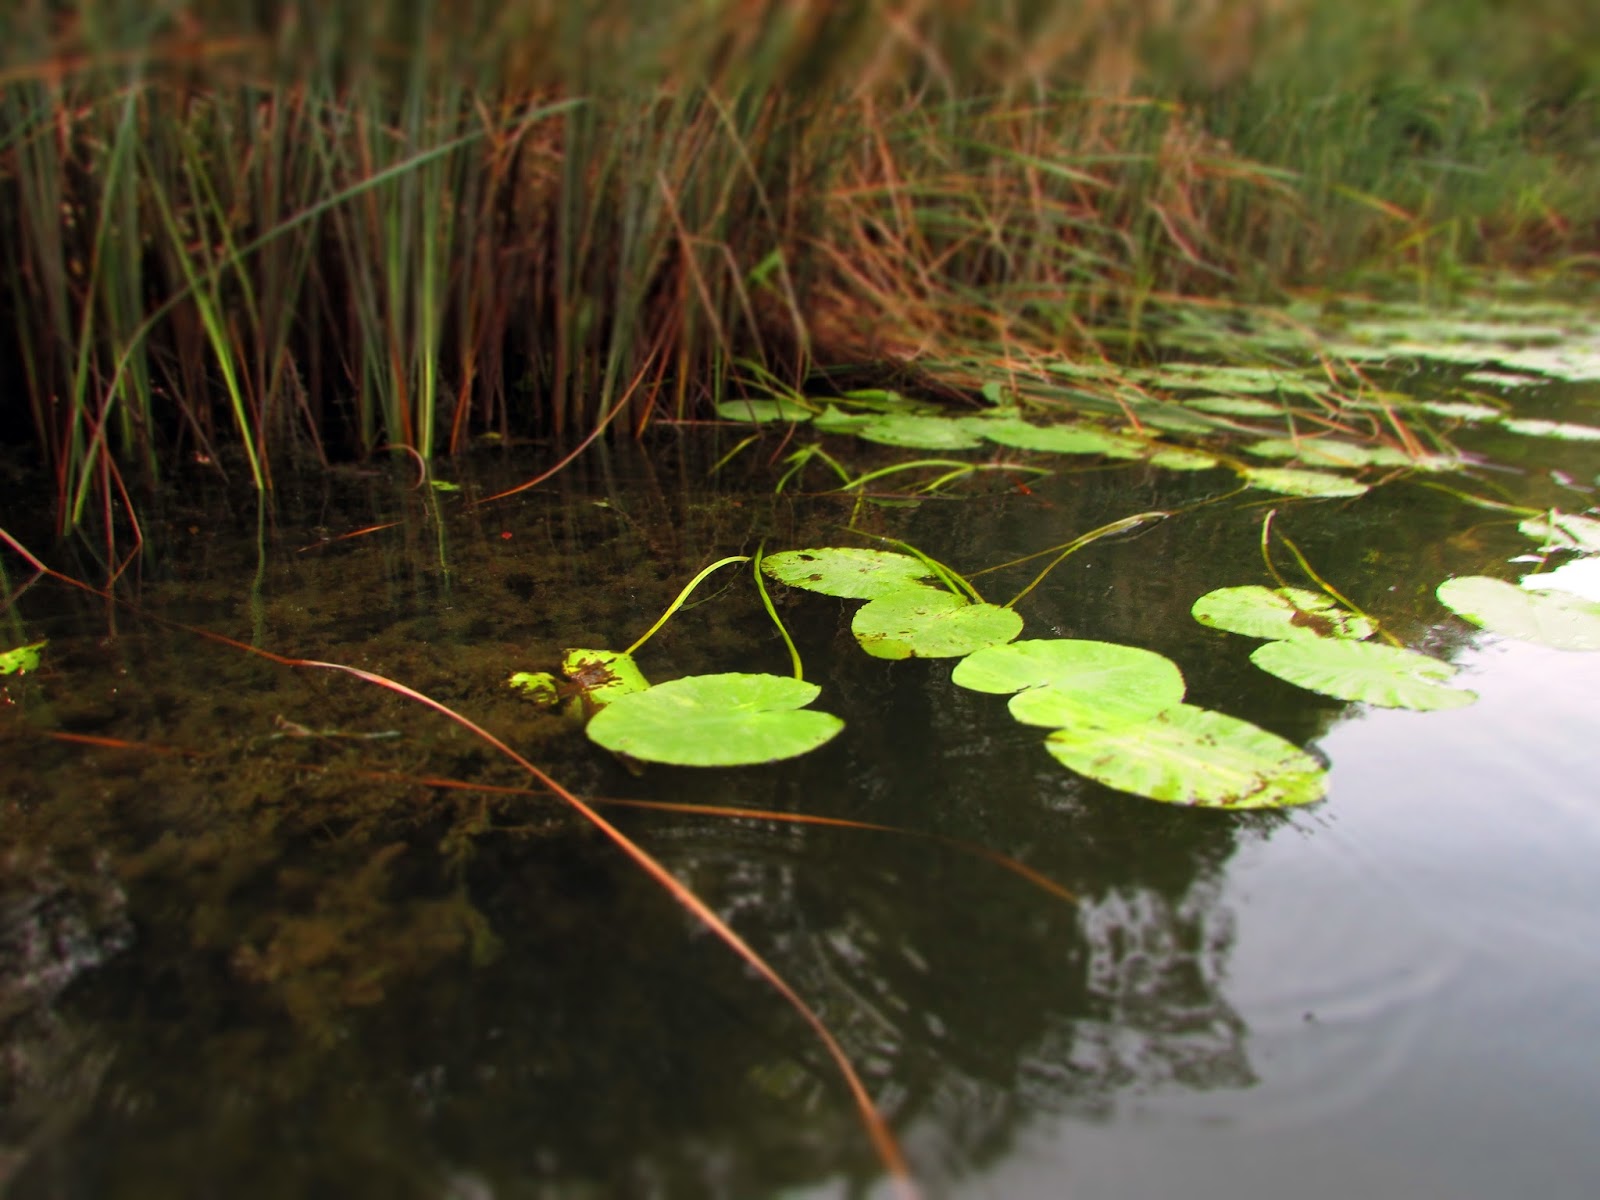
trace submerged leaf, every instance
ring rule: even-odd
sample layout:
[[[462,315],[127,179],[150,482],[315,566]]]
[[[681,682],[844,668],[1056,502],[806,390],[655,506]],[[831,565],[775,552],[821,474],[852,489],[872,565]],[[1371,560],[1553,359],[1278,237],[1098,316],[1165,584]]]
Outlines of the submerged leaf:
[[[1277,736],[1247,722],[1213,711],[1180,703],[1146,722],[1106,726],[1087,724],[1060,729],[1047,736],[1045,748],[1065,766],[1111,787],[1163,802],[1222,808],[1284,807],[1314,802],[1324,795],[1327,774],[1314,758]]]
[[[909,586],[922,586],[932,575],[931,569],[920,560],[908,555],[881,550],[836,547],[784,551],[764,556],[760,565],[766,575],[790,586],[843,598],[870,599],[905,590]]]
[[[1288,468],[1246,468],[1239,473],[1248,485],[1277,493],[1306,497],[1355,497],[1363,495],[1369,490],[1368,485],[1356,480],[1323,472]]]
[[[859,609],[852,620],[852,630],[865,651],[876,658],[897,659],[916,657],[961,657],[987,647],[1009,642],[1021,632],[1022,618],[1013,610],[986,603],[971,603],[952,593],[924,587],[914,587],[881,596]]]
[[[957,665],[950,678],[959,686],[986,693],[1017,693],[1010,702],[1011,715],[1022,723],[1055,727],[1084,722],[1106,725],[1145,720],[1182,701],[1186,687],[1177,664],[1158,653],[1136,647],[1085,639],[1034,639],[978,650]]]
[[[1529,591],[1505,581],[1479,576],[1448,578],[1435,590],[1439,600],[1458,615],[1490,631],[1567,650],[1600,650],[1600,603],[1562,591]]]
[[[764,763],[798,756],[827,742],[843,728],[843,721],[829,713],[803,708],[820,694],[817,685],[784,676],[732,673],[678,678],[616,700],[590,722],[586,732],[593,741],[617,753],[645,761],[690,766],[729,766]]]
[[[1365,639],[1377,630],[1371,621],[1345,610],[1327,596],[1299,588],[1270,589],[1257,585],[1218,588],[1196,599],[1191,611],[1197,622],[1210,627],[1259,638],[1289,640],[1301,637]]]
[[[1264,643],[1253,652],[1250,659],[1264,671],[1308,689],[1343,700],[1364,702],[1380,706],[1432,711],[1460,707],[1474,702],[1476,694],[1444,685],[1457,674],[1454,665],[1417,652],[1379,644],[1343,640],[1299,639]]]

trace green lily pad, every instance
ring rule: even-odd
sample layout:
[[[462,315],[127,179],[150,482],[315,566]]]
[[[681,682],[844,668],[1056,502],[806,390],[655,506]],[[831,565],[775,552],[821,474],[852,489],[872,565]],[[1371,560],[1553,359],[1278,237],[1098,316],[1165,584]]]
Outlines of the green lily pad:
[[[1285,392],[1310,394],[1325,390],[1302,376],[1274,368],[1174,362],[1139,372],[1139,376],[1161,386],[1173,389],[1198,390],[1231,395]]]
[[[816,685],[785,676],[729,673],[684,677],[635,692],[610,704],[587,725],[587,736],[603,747],[638,760],[688,766],[730,766],[765,763],[801,755],[826,743],[843,728],[843,721],[831,714],[805,708],[821,691]]]
[[[580,648],[566,650],[562,656],[561,671],[581,696],[585,710],[591,712],[601,709],[623,696],[642,691],[650,686],[630,654],[620,652]]]
[[[560,683],[554,675],[548,672],[515,672],[507,680],[508,685],[520,692],[523,696],[541,707],[550,708],[555,706],[560,698]]]
[[[1214,455],[1187,447],[1172,446],[1159,448],[1149,459],[1150,464],[1167,469],[1183,471],[1212,469],[1220,464]]]
[[[1220,395],[1200,397],[1183,401],[1186,406],[1200,411],[1225,416],[1281,418],[1285,411],[1283,406],[1252,397]]]
[[[951,681],[970,690],[996,694],[1015,693],[1009,705],[1013,717],[1022,723],[1056,727],[1085,722],[1107,725],[1145,720],[1182,701],[1186,687],[1178,666],[1162,655],[1141,648],[1086,639],[1034,639],[980,649],[956,664]]]
[[[798,423],[810,421],[815,414],[810,408],[790,400],[776,398],[770,399],[735,400],[725,401],[716,406],[717,415],[725,420],[751,422],[759,424],[775,422]]]
[[[1015,418],[968,418],[963,421],[966,428],[995,443],[1018,449],[1064,454],[1098,454],[1116,448],[1122,440],[1115,435],[1091,427],[1065,424],[1040,426]]]
[[[1569,650],[1600,650],[1600,604],[1563,591],[1528,591],[1505,581],[1479,576],[1448,578],[1435,591],[1442,604],[1464,618],[1495,633]]]
[[[961,657],[986,647],[1009,642],[1022,631],[1022,618],[1013,610],[986,603],[971,603],[952,593],[924,587],[911,587],[875,599],[855,612],[851,629],[867,654],[886,659]]]
[[[761,567],[766,575],[790,586],[843,598],[871,600],[913,587],[924,586],[933,573],[924,563],[912,556],[880,550],[849,548],[819,548],[784,551],[762,557]],[[927,586],[928,591],[941,590]]]
[[[1209,710],[1180,703],[1147,722],[1109,726],[1088,724],[1060,729],[1048,735],[1044,747],[1063,765],[1110,787],[1166,803],[1240,809],[1302,805],[1321,799],[1326,789],[1326,772],[1314,758],[1277,736],[1247,722]]]
[[[1371,465],[1405,467],[1413,465],[1411,458],[1394,447],[1366,445],[1329,439],[1303,439],[1275,438],[1261,440],[1242,447],[1246,452],[1262,457],[1298,460],[1311,465],[1339,468],[1357,468]]]
[[[1369,490],[1368,485],[1356,480],[1324,472],[1287,468],[1246,468],[1238,473],[1248,485],[1277,493],[1297,496],[1330,498],[1361,496]]]
[[[1343,700],[1364,702],[1380,706],[1430,711],[1460,707],[1474,702],[1476,694],[1444,685],[1457,674],[1454,665],[1423,654],[1386,645],[1354,641],[1305,638],[1265,643],[1253,652],[1250,659],[1264,671],[1308,689]]]
[[[1291,640],[1302,637],[1322,638],[1365,639],[1377,631],[1370,620],[1345,610],[1325,595],[1298,588],[1269,589],[1258,584],[1217,589],[1198,598],[1190,610],[1197,622],[1210,627],[1264,639]]]
[[[875,413],[863,412],[846,412],[832,405],[828,405],[813,419],[812,428],[825,433],[854,433],[864,426],[880,418]]]
[[[1463,401],[1430,400],[1421,403],[1421,407],[1432,414],[1446,418],[1471,423],[1499,421],[1504,415],[1499,409],[1486,405]]]
[[[857,429],[857,435],[869,441],[896,446],[926,449],[950,450],[969,449],[981,445],[981,439],[967,428],[960,419],[934,416],[904,415],[891,415],[877,418]]]
[[[1508,431],[1529,436],[1537,436],[1569,441],[1600,441],[1600,427],[1530,418],[1514,418],[1503,421],[1499,427]]]
[[[0,676],[37,670],[40,662],[40,651],[47,643],[47,639],[35,643],[19,646],[7,651],[0,652]]]
[[[1600,520],[1558,512],[1549,513],[1546,517],[1524,519],[1518,526],[1519,531],[1538,540],[1547,547],[1576,550],[1586,553],[1600,553]]]

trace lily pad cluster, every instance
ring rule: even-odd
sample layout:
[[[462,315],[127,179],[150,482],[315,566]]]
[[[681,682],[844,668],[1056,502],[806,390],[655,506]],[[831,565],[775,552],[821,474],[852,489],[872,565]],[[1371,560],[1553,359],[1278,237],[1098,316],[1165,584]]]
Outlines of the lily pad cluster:
[[[832,547],[786,551],[764,557],[762,572],[790,586],[841,598],[868,600],[852,618],[852,631],[867,654],[886,659],[961,657],[984,647],[1011,641],[1021,632],[1023,621],[1014,610],[991,604],[940,584],[946,582],[935,565],[909,555],[880,550]]]
[[[1414,651],[1367,641],[1378,629],[1367,617],[1350,612],[1323,595],[1298,588],[1250,586],[1219,588],[1200,597],[1191,608],[1192,615],[1203,625],[1248,636],[1270,639],[1251,653],[1251,661],[1262,670],[1304,688],[1342,700],[1417,710],[1437,710],[1461,707],[1475,701],[1476,693],[1448,685],[1458,671],[1452,664]]]
[[[1218,808],[1251,808],[1302,805],[1323,797],[1327,774],[1319,762],[1290,743],[1248,722],[1183,703],[1185,685],[1178,666],[1162,655],[1136,647],[1083,639],[1025,640],[978,651],[957,664],[951,681],[975,691],[1012,695],[1007,707],[1020,723],[1049,727],[1044,748],[1067,768],[1114,788],[1164,802]]]

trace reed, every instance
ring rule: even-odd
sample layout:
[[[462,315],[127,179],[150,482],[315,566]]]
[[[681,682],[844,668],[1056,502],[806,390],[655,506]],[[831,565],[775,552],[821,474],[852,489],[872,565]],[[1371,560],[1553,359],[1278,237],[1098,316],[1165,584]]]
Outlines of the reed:
[[[396,444],[425,457],[460,451],[476,432],[640,430],[658,416],[694,416],[751,378],[792,387],[818,366],[985,355],[999,359],[1137,348],[1148,312],[1215,296],[1254,298],[1377,265],[1435,287],[1479,263],[1591,262],[1600,221],[1596,104],[1600,42],[1581,0],[1436,5],[1289,0],[1111,3],[729,0],[686,7],[608,0],[584,4],[297,1],[254,9],[213,0],[148,7],[128,0],[24,1],[0,18],[0,371],[17,380],[0,403],[49,468],[61,530],[116,519],[131,480],[153,479],[175,455],[200,456],[267,489],[281,457],[348,458]]]

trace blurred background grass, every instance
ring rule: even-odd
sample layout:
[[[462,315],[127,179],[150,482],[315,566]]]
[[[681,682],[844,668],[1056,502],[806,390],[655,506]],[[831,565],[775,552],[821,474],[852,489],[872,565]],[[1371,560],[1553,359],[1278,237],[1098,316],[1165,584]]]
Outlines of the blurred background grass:
[[[117,510],[179,454],[244,471],[264,490],[284,457],[337,461],[398,444],[426,457],[460,451],[474,434],[644,429],[652,420],[700,416],[752,377],[797,384],[817,368],[1099,351],[1104,331],[1153,304],[1272,299],[1296,284],[1333,285],[1374,269],[1444,291],[1479,267],[1588,269],[1600,237],[1600,27],[1584,0],[1222,0],[704,1],[255,3],[20,0],[0,21],[0,436],[38,448],[62,530]]]

